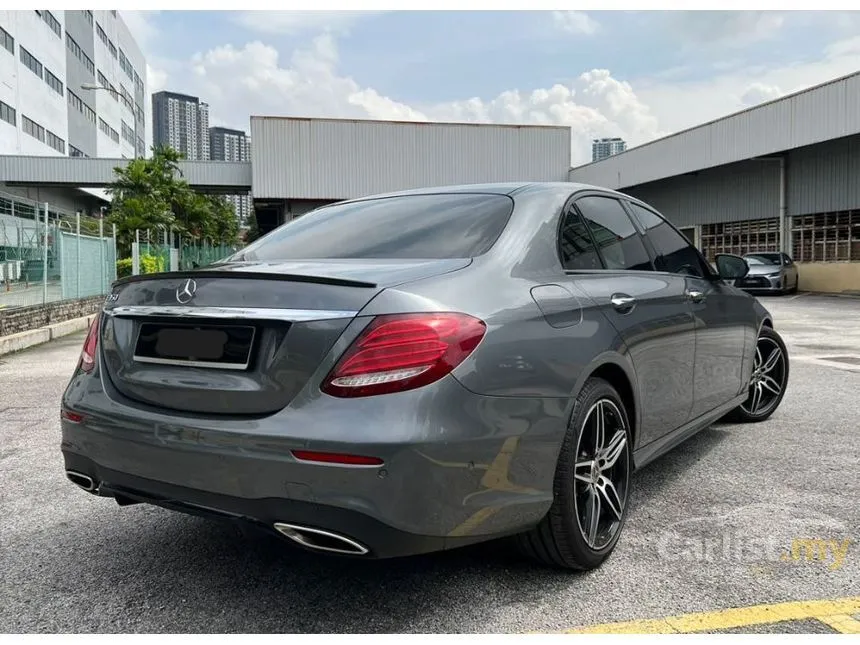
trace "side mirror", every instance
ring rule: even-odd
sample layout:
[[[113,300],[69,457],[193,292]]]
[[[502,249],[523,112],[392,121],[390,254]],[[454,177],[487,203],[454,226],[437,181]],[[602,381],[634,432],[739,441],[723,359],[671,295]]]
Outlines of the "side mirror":
[[[715,258],[717,270],[721,278],[731,280],[736,280],[744,278],[749,272],[749,266],[744,258],[740,256],[729,254],[717,254]]]

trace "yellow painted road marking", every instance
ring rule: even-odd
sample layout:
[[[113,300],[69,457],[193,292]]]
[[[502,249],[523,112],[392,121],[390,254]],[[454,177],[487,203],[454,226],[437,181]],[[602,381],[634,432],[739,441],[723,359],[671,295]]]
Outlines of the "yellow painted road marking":
[[[857,621],[848,616],[860,612],[860,596],[831,600],[789,602],[728,609],[710,612],[693,613],[658,619],[652,619],[594,625],[567,630],[563,633],[687,633],[711,631],[795,620],[813,619],[822,620],[829,617],[839,616],[841,629],[850,629],[853,624],[860,625]],[[834,625],[830,625],[835,629],[840,629]]]
[[[841,633],[848,634],[860,634],[860,622],[850,616],[843,614],[839,614],[830,616],[816,617],[819,621],[826,624]]]

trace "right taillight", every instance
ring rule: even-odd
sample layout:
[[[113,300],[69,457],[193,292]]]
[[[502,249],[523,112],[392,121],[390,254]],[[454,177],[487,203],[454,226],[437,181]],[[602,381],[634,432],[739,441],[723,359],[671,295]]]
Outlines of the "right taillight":
[[[458,366],[478,346],[487,328],[484,322],[469,315],[457,313],[429,313],[425,314],[402,314],[377,316],[353,343],[326,378],[321,388],[324,393],[340,397],[357,397],[398,392],[413,389],[437,381]]]
[[[90,327],[81,352],[79,363],[79,369],[88,373],[92,371],[95,366],[100,316],[98,313],[90,326]]]

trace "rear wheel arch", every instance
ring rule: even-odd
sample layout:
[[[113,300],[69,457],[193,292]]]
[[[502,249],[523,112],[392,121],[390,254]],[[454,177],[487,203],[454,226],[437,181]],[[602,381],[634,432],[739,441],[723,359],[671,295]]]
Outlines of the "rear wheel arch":
[[[614,387],[621,398],[624,405],[631,431],[633,446],[636,445],[638,426],[638,420],[637,416],[638,406],[632,379],[626,370],[617,363],[609,361],[601,364],[589,372],[585,378],[584,382],[591,378],[599,378],[604,380]]]

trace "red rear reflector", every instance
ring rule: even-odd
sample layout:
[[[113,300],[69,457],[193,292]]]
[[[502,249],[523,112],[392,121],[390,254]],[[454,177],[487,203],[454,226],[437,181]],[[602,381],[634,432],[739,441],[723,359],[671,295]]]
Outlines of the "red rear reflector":
[[[81,352],[79,364],[79,368],[83,371],[88,373],[94,370],[98,338],[100,314],[97,314],[90,327]]]
[[[485,322],[467,315],[455,313],[382,315],[375,318],[353,343],[325,380],[321,389],[328,394],[341,397],[356,397],[404,391],[423,386],[441,379],[459,365],[480,343],[486,330]]]
[[[61,416],[62,418],[74,423],[82,423],[84,420],[84,416],[75,412],[65,409],[61,409]]]
[[[307,461],[353,465],[359,465],[374,466],[384,464],[383,460],[375,457],[361,456],[357,455],[334,453],[300,450],[291,450],[293,455],[297,460]]]

